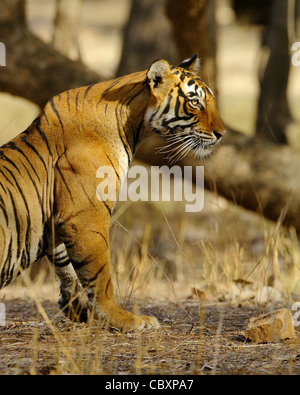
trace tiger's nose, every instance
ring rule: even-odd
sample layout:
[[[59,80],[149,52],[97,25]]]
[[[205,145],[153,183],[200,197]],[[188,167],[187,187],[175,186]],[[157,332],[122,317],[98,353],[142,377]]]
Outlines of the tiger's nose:
[[[222,138],[226,133],[226,130],[222,130],[224,131],[213,131],[213,133],[218,140]]]

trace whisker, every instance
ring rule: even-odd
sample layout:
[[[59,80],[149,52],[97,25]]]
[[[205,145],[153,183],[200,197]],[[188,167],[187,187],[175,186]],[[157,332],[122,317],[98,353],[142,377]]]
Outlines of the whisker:
[[[186,143],[182,143],[179,147],[176,147],[176,148],[169,151],[169,155],[165,158],[170,162],[172,162],[174,157],[180,152],[178,151],[184,150],[187,145]]]
[[[181,160],[193,149],[189,146],[187,146],[183,151],[179,152],[177,152],[174,156],[171,161],[171,163],[173,163],[177,161]]]
[[[187,153],[192,150],[192,142],[190,141],[188,141],[184,143],[176,150],[174,150],[173,155],[169,156],[170,162],[171,164],[178,160],[180,157],[180,159],[186,156]]]
[[[198,159],[204,158],[205,154],[202,149],[206,146],[210,139],[205,138],[197,133],[189,134],[183,130],[178,131],[174,134],[169,134],[164,136],[167,144],[161,147],[156,147],[156,153],[167,154],[165,158],[171,165],[177,161],[183,160],[187,156],[189,152],[193,151],[194,156]]]
[[[160,153],[165,153],[170,151],[163,151],[171,147],[180,142],[181,141],[177,140],[165,146],[159,147],[156,148],[157,152]]]

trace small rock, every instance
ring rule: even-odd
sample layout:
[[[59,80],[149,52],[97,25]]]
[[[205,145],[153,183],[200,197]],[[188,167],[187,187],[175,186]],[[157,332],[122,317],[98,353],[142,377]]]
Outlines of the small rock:
[[[286,309],[281,309],[271,313],[265,314],[259,317],[254,318],[250,318],[248,326],[245,332],[245,337],[257,343],[261,343],[268,342],[277,341],[285,339],[291,339],[295,337],[295,331],[293,323],[292,314],[290,310]]]

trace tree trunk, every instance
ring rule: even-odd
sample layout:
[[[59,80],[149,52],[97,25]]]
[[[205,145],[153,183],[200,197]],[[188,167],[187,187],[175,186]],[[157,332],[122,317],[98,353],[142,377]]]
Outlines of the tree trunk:
[[[286,225],[292,225],[300,234],[300,179],[298,175],[300,167],[300,152],[287,146],[277,145],[259,138],[250,138],[237,132],[230,132],[214,155],[205,164],[205,177],[206,187],[215,190],[225,197],[250,210],[260,212],[268,218],[276,222],[285,208],[286,214],[283,221]],[[2,0],[0,4],[0,40],[6,44],[8,52],[7,67],[2,67],[0,74],[0,90],[20,95],[42,106],[53,95],[75,86],[85,85],[101,80],[98,75],[90,71],[80,62],[74,62],[61,55],[50,46],[44,43],[28,32],[25,22],[24,0]],[[136,156],[152,165],[161,165],[166,163],[161,155],[155,153],[155,147],[162,145],[166,142],[154,138],[143,144]],[[191,157],[184,160],[180,165],[200,165]]]
[[[73,59],[80,59],[80,52],[78,40],[78,27],[80,19],[81,13],[82,0],[56,0],[57,8],[55,22],[55,26],[53,34],[52,43],[55,49],[64,55]]]
[[[183,60],[189,58],[197,52],[202,62],[201,74],[203,79],[211,88],[216,89],[217,85],[216,81],[217,77],[216,58],[216,33],[215,10],[215,0],[168,0],[167,5],[167,14],[172,23],[175,38],[180,58]]]
[[[50,97],[69,89],[98,82],[101,78],[98,74],[91,71],[82,63],[78,61],[73,61],[62,55],[51,46],[45,43],[28,31],[25,18],[25,0],[1,0],[0,5],[0,39],[6,46],[7,55],[6,66],[1,68],[0,77],[0,91],[9,93],[23,97],[43,107]]]
[[[250,210],[261,214],[276,222],[284,212],[283,224],[294,227],[300,235],[300,179],[298,175],[300,167],[300,150],[292,149],[286,145],[279,145],[257,138],[251,138],[238,132],[230,131],[214,154],[206,162],[202,163],[194,159],[192,154],[177,164],[181,166],[195,166],[204,165],[205,187],[214,191],[237,204]],[[137,153],[137,158],[156,166],[168,165],[167,161],[162,154],[154,154],[155,148],[165,145],[165,140],[155,137],[142,145]]]
[[[165,15],[165,8],[166,0],[152,1],[154,0],[132,0],[131,10],[129,19],[124,31],[124,37],[122,54],[117,74],[117,76],[125,75],[140,70],[148,69],[152,62],[159,58],[163,58],[174,64],[178,62],[178,56],[173,36],[171,24]]]
[[[290,66],[288,30],[288,0],[274,0],[270,12],[270,21],[264,33],[263,44],[270,52],[267,65],[260,79],[261,88],[260,93],[256,130],[258,135],[276,143],[287,144],[287,138],[285,132],[291,120],[291,114],[289,108],[287,97],[287,90]]]

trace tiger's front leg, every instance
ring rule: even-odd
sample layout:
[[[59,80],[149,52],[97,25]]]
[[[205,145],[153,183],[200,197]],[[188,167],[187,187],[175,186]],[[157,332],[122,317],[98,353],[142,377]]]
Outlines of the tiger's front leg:
[[[60,234],[67,248],[70,259],[79,279],[83,285],[88,291],[90,302],[94,304],[93,309],[94,316],[99,319],[104,319],[110,327],[126,332],[144,329],[145,328],[156,328],[159,326],[156,318],[145,316],[135,316],[121,307],[115,298],[111,275],[111,270],[109,244],[109,222],[104,225],[104,217],[92,210],[89,212],[82,212],[59,227]]]

